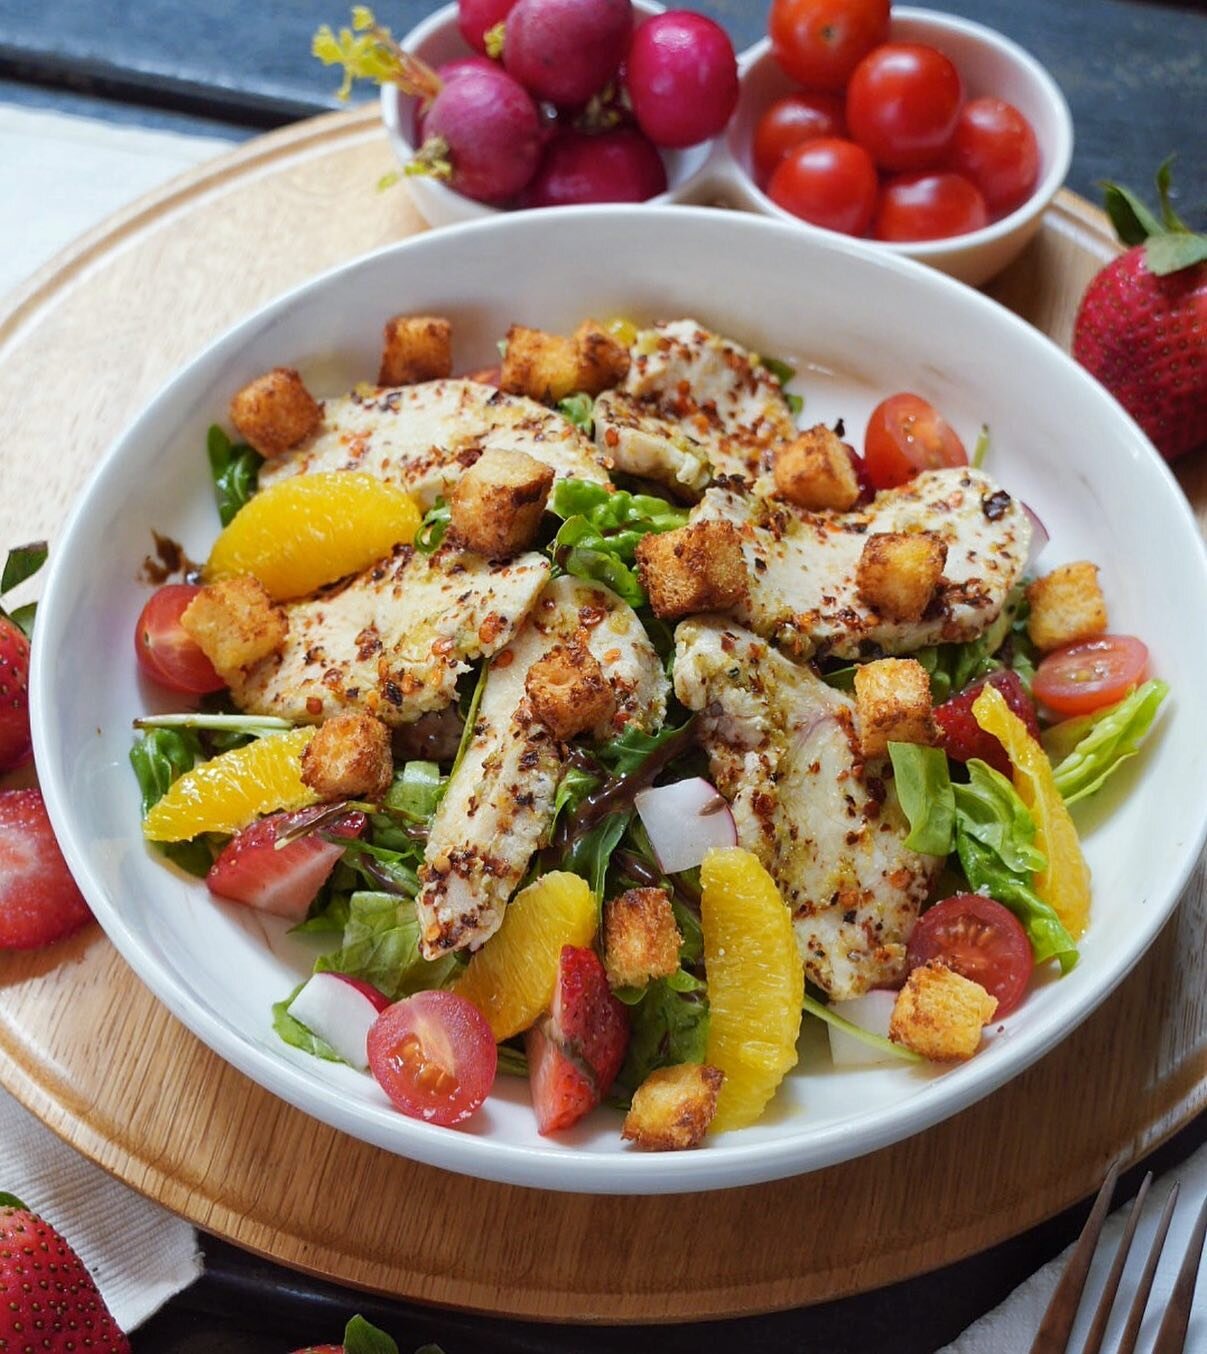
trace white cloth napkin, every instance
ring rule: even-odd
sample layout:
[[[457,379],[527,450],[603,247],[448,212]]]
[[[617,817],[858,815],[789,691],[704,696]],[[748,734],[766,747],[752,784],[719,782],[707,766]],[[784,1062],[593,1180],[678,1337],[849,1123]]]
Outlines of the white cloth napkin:
[[[1161,1213],[1175,1180],[1181,1181],[1180,1194],[1148,1304],[1137,1348],[1150,1349],[1182,1260],[1197,1213],[1207,1193],[1207,1144],[1178,1167],[1154,1182],[1148,1196],[1119,1288],[1103,1348],[1114,1349],[1127,1316]],[[979,1320],[939,1354],[1012,1354],[1029,1348],[1072,1249],[1072,1245],[1013,1292],[1003,1303]],[[1130,1203],[1113,1213],[1104,1225],[1069,1348],[1081,1349],[1126,1221]],[[1186,1344],[1187,1354],[1203,1354],[1207,1349],[1207,1309],[1202,1288],[1207,1279],[1200,1270],[1200,1289]]]

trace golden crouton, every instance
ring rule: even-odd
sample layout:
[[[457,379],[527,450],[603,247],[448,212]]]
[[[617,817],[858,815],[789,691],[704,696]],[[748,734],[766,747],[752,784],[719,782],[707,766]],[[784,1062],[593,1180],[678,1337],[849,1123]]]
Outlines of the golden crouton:
[[[556,645],[531,666],[525,680],[525,689],[536,719],[558,739],[564,741],[601,724],[615,712],[615,697],[598,661],[584,645]]]
[[[853,507],[859,497],[860,488],[849,450],[833,430],[819,424],[782,446],[775,452],[774,477],[777,492],[789,502],[809,511],[834,510],[845,511]]]
[[[297,370],[277,367],[246,385],[231,398],[229,409],[231,418],[241,436],[262,456],[270,458],[282,455],[313,432],[321,420],[321,407],[306,388]]]
[[[641,583],[649,596],[652,609],[662,619],[675,619],[692,613],[726,610],[745,598],[748,590],[748,577],[739,534],[733,523],[725,520],[712,520],[694,523],[665,533],[644,535],[635,550]]]
[[[931,600],[942,575],[947,553],[946,545],[931,533],[883,533],[867,537],[857,568],[857,587],[862,599],[882,617],[897,621],[912,621],[922,616]]]
[[[654,1070],[636,1090],[622,1127],[622,1138],[634,1142],[639,1149],[658,1151],[690,1149],[700,1145],[715,1113],[718,1095],[724,1080],[724,1073],[714,1066],[688,1063]]]
[[[1048,651],[1094,637],[1107,629],[1108,619],[1104,596],[1098,582],[1098,566],[1086,560],[1060,566],[1031,584],[1026,592],[1030,606],[1027,631],[1033,643],[1042,651]]]
[[[889,741],[931,745],[936,741],[936,731],[932,714],[930,682],[927,672],[916,659],[885,658],[856,667],[854,678],[857,717],[862,754],[867,758],[885,756]]]
[[[389,791],[393,776],[393,761],[389,728],[373,716],[363,713],[348,713],[329,718],[320,727],[302,752],[302,780],[324,801],[354,798],[378,801]]]
[[[509,393],[523,395],[543,403],[555,403],[578,389],[579,357],[575,342],[571,339],[518,325],[512,325],[508,332],[506,347],[501,369],[500,388]]]
[[[378,385],[391,387],[447,378],[452,370],[451,326],[448,320],[440,317],[397,315],[388,320],[384,327],[382,356],[378,379]]]
[[[574,334],[577,362],[577,376],[575,389],[585,392],[593,397],[621,383],[628,374],[631,360],[629,350],[594,320],[585,320]]]
[[[554,478],[553,468],[523,452],[492,449],[486,451],[456,482],[450,496],[450,525],[457,538],[472,550],[492,558],[506,557],[526,549],[535,539]]]
[[[609,983],[614,987],[642,987],[655,978],[669,976],[677,971],[682,940],[667,893],[662,888],[648,887],[631,889],[606,902],[603,910],[604,956]]]
[[[289,623],[282,608],[275,604],[260,582],[251,575],[241,575],[217,581],[201,588],[181,615],[181,626],[199,646],[220,676],[229,683],[241,670],[277,651],[284,644]]]
[[[957,973],[936,959],[911,972],[894,1005],[890,1023],[890,1038],[926,1058],[936,1061],[962,1061],[972,1057],[979,1045],[983,1028],[994,1016],[998,1003],[981,985]]]

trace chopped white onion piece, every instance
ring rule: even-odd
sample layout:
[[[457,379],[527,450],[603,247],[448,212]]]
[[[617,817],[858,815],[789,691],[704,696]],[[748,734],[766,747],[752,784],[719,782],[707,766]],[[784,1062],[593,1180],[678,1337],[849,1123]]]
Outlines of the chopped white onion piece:
[[[895,991],[873,990],[860,997],[829,1005],[831,1011],[864,1030],[884,1038],[888,1037],[890,1021],[897,996]],[[865,1043],[833,1025],[828,1027],[832,1060],[836,1067],[852,1067],[890,1064],[899,1061],[893,1054]]]
[[[665,873],[672,874],[700,865],[709,850],[716,847],[731,847],[737,844],[736,826],[728,804],[713,785],[701,778],[693,778],[641,791],[635,797],[634,802],[660,866]]]

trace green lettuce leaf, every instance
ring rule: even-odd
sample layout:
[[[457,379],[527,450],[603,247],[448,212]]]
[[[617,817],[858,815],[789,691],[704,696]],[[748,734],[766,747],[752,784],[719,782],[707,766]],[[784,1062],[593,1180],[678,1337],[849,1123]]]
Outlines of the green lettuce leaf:
[[[274,1030],[284,1043],[324,1060],[344,1063],[344,1059],[327,1043],[289,1013],[288,1007],[302,989],[304,983],[298,985],[285,999],[274,1004],[272,1008]]]
[[[583,516],[572,516],[563,522],[550,547],[551,556],[564,572],[587,581],[603,583],[633,607],[644,606],[647,597],[636,572],[625,560],[625,551],[621,543],[611,543]]]
[[[1020,672],[1029,683],[1029,673],[1034,673],[1029,663],[1030,649],[1022,626],[1027,610],[1025,586],[1021,581],[1010,593],[996,619],[979,638],[965,643],[948,643],[924,647],[913,655],[930,675],[932,703],[940,704],[979,678],[1008,665]],[[1003,650],[1009,640],[1008,653]]]
[[[557,402],[556,408],[567,420],[590,436],[593,428],[593,398],[585,392],[580,391],[572,394]]]
[[[419,950],[419,923],[413,899],[401,898],[396,894],[363,891],[352,894],[341,949],[316,959],[315,971],[335,971],[359,978],[375,986],[393,1002],[421,990],[447,986],[460,967],[455,957],[450,955],[435,961],[424,960]]]
[[[611,1103],[627,1109],[632,1094],[654,1069],[689,1062],[704,1062],[707,1043],[709,1010],[702,984],[682,969],[676,975],[651,982],[629,1010],[632,1033],[625,1061],[617,1080]]]
[[[959,832],[975,838],[1001,858],[1011,872],[1023,876],[1041,871],[1046,867],[1046,857],[1033,846],[1036,829],[1032,816],[1008,779],[979,758],[966,762],[970,782],[952,787]]]
[[[385,808],[417,822],[427,822],[433,814],[443,794],[445,783],[437,763],[429,761],[414,760],[406,763],[396,775],[384,801]]]
[[[200,741],[196,733],[187,728],[153,728],[144,732],[130,749],[129,757],[141,791],[143,817],[159,801],[177,778],[193,768],[203,755]]]
[[[207,452],[215,490],[215,494],[221,525],[225,527],[258,489],[258,474],[264,459],[248,445],[234,444],[219,425],[211,425],[207,437]]]
[[[586,832],[575,838],[564,855],[559,868],[578,874],[587,880],[597,901],[602,904],[606,889],[607,872],[613,854],[625,834],[633,813],[631,808],[605,816]]]
[[[945,753],[941,749],[908,743],[890,742],[888,748],[894,771],[894,783],[900,804],[911,828],[904,845],[923,854],[946,856],[953,850],[955,826],[955,798]]]
[[[1084,717],[1057,724],[1044,737],[1044,745],[1055,764],[1054,775],[1056,784],[1066,803],[1073,804],[1094,794],[1119,767],[1136,755],[1169,691],[1168,684],[1159,680],[1150,680],[1139,687],[1117,704]]]

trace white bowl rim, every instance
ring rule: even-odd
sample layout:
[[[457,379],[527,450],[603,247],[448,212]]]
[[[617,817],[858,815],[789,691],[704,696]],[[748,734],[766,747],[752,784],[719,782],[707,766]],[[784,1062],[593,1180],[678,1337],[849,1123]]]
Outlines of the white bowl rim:
[[[1198,825],[1167,885],[1127,944],[1112,953],[1099,982],[1055,1039],[1041,1024],[1018,1029],[997,1061],[972,1059],[934,1083],[934,1090],[859,1124],[857,1135],[848,1122],[772,1141],[726,1147],[726,1151],[615,1155],[585,1149],[535,1148],[461,1134],[400,1116],[390,1118],[390,1133],[377,1132],[358,1110],[346,1107],[335,1090],[307,1075],[305,1069],[259,1048],[215,1017],[153,955],[110,900],[76,831],[67,784],[61,777],[57,730],[52,716],[54,675],[52,644],[74,587],[68,564],[98,485],[120,474],[123,450],[169,411],[194,367],[224,351],[237,351],[246,334],[285,314],[301,299],[386,256],[475,239],[483,232],[525,231],[537,218],[548,224],[548,210],[515,212],[418,234],[338,265],[284,293],[228,329],[175,374],[104,454],[70,510],[51,558],[33,644],[30,687],[33,746],[47,811],[69,867],[110,939],[142,980],[188,1028],[228,1062],[287,1102],[348,1134],[419,1162],[503,1183],[572,1192],[608,1194],[678,1193],[748,1185],[796,1175],[870,1153],[949,1118],[1013,1078],[1054,1047],[1101,1004],[1143,955],[1173,910],[1207,840],[1207,798]],[[1207,597],[1207,551],[1191,509],[1171,471],[1133,420],[1096,381],[1047,337],[990,297],[907,258],[890,256],[866,242],[835,235],[815,247],[855,259],[863,268],[924,278],[937,290],[958,289],[960,304],[1039,343],[1091,401],[1108,404],[1112,415],[1151,458],[1172,510],[1197,548],[1197,591]],[[683,208],[625,204],[598,204],[557,209],[566,229],[593,218],[630,219],[638,229],[654,214],[683,229]],[[700,207],[691,216],[733,230],[808,240],[786,223],[748,213]]]

